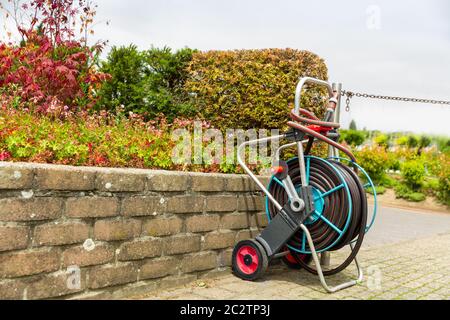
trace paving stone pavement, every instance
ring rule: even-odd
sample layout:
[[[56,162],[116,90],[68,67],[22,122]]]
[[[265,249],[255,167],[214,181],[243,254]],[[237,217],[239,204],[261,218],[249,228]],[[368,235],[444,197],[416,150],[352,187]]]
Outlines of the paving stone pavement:
[[[154,293],[140,298],[145,299],[185,299],[189,300],[206,299],[235,299],[239,300],[282,299],[402,299],[410,300],[427,299],[450,300],[450,233],[417,240],[361,249],[359,257],[365,276],[362,284],[331,294],[325,293],[316,276],[310,274],[303,270],[299,271],[288,270],[284,265],[270,266],[268,271],[262,280],[255,282],[242,281],[230,274],[219,278],[198,281],[185,286]],[[354,267],[350,267],[338,275],[327,278],[331,286],[350,279],[356,271]],[[337,255],[332,255],[332,259],[338,259]]]
[[[397,216],[397,236],[393,242],[379,241],[373,241],[361,248],[358,258],[364,272],[364,281],[356,286],[331,294],[326,293],[320,284],[318,277],[303,270],[290,270],[282,264],[271,265],[263,279],[256,282],[249,282],[241,280],[229,273],[214,279],[203,279],[184,286],[163,291],[150,293],[144,296],[132,297],[134,299],[157,299],[168,300],[173,299],[192,300],[215,299],[248,300],[273,299],[293,299],[297,300],[312,299],[366,299],[389,300],[395,299],[408,300],[424,299],[429,300],[450,300],[450,230],[449,215],[437,217],[419,213],[424,216],[413,217],[429,222],[436,218],[436,223],[440,222],[442,226],[428,227],[431,231],[412,241],[407,227],[402,224],[402,220],[411,220],[412,216]],[[356,276],[356,269],[353,263],[346,270],[335,276],[327,277],[329,284],[334,285],[347,281]],[[342,250],[331,254],[332,262],[342,261],[346,252]],[[385,215],[389,210],[383,210]]]

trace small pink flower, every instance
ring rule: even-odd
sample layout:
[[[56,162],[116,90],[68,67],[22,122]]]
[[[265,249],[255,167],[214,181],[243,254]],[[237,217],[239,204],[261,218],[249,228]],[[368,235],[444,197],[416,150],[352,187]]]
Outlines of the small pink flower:
[[[11,154],[7,151],[3,151],[1,152],[0,153],[0,161],[7,161],[11,158]]]

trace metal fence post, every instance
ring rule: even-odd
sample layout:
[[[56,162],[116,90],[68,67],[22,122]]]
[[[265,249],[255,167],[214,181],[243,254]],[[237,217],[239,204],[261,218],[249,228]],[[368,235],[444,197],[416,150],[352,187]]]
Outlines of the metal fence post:
[[[335,112],[335,117],[334,121],[338,123],[340,123],[341,99],[342,83],[333,83],[332,86],[333,91],[335,91],[339,94],[338,95],[337,99],[338,101]]]
[[[334,115],[334,122],[340,123],[340,114],[341,100],[341,96],[342,84],[340,83],[333,83],[332,85],[332,89],[338,93],[337,100],[337,104]],[[330,252],[323,252],[320,256],[320,264],[325,267],[329,267],[330,265],[331,258],[330,256]],[[329,146],[328,151],[328,156],[331,157],[338,157],[339,153],[338,149],[331,146]]]
[[[342,88],[342,84],[340,83],[333,83],[332,86],[332,90],[337,92],[338,96],[337,97],[337,104],[334,115],[334,122],[340,123],[341,95]],[[328,156],[331,157],[338,157],[339,155],[338,151],[335,147],[329,146],[328,152]]]

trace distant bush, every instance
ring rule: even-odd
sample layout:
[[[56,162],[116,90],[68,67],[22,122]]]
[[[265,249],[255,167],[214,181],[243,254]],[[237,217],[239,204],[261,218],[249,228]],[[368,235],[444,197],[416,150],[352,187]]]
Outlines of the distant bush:
[[[449,156],[445,154],[440,157],[441,161],[441,170],[438,175],[439,182],[439,186],[437,194],[438,198],[445,204],[449,206],[450,206],[450,156]]]
[[[381,195],[385,193],[386,191],[386,187],[382,186],[375,186],[375,190],[377,194],[377,195]],[[373,195],[374,193],[373,189],[371,188],[367,189],[367,191],[368,193]]]
[[[432,141],[430,137],[425,135],[422,135],[419,139],[419,143],[418,143],[420,148],[422,148],[422,149],[430,146]]]
[[[439,151],[446,153],[450,151],[450,138],[446,137],[437,137],[435,140],[437,146]]]
[[[401,146],[407,146],[408,144],[408,140],[409,140],[408,136],[407,136],[401,135],[403,136],[398,137],[396,141],[394,142],[398,145]]]
[[[415,202],[420,202],[425,200],[426,199],[426,195],[420,192],[417,192],[413,190],[408,186],[403,184],[400,184],[395,187],[395,191],[396,197]]]
[[[402,175],[407,185],[414,190],[419,190],[422,185],[424,181],[425,174],[425,170],[423,162],[419,160],[411,160],[403,163],[401,169]]]
[[[220,129],[231,128],[280,128],[286,125],[288,114],[293,107],[295,87],[300,77],[309,76],[325,80],[327,79],[327,69],[324,61],[314,54],[309,52],[290,49],[265,49],[258,50],[212,51],[195,53],[188,69],[189,74],[185,86],[185,90],[194,97],[194,103],[199,109],[202,116]],[[319,117],[323,115],[325,101],[319,97],[326,95],[323,88],[314,87],[302,95],[302,106],[316,113]]]
[[[440,186],[439,183],[439,179],[435,178],[427,177],[424,182],[422,189],[428,194],[431,195],[437,195],[437,194],[439,191]]]
[[[401,168],[401,162],[397,153],[390,152],[389,154],[388,152],[388,169],[395,171],[399,171]]]
[[[407,148],[400,148],[394,152],[393,153],[400,161],[401,163],[405,161],[418,159],[417,158],[417,154],[414,150]]]
[[[379,180],[378,185],[390,188],[397,186],[399,183],[400,182],[388,175],[385,175]]]
[[[389,147],[389,136],[385,134],[380,134],[375,137],[374,141],[377,145],[386,149]]]
[[[384,176],[389,164],[388,155],[385,149],[381,147],[373,147],[371,148],[364,148],[360,151],[356,153],[356,155],[358,162],[366,171],[374,182],[380,182]]]
[[[410,148],[415,148],[417,147],[419,143],[419,139],[415,136],[414,135],[410,135],[409,137],[408,135],[407,146]]]
[[[397,198],[404,198],[409,194],[413,191],[404,184],[399,184],[394,188],[395,192]]]
[[[357,130],[357,126],[355,121],[353,118],[350,123],[349,128],[351,130],[355,130],[355,131]]]
[[[342,130],[340,131],[341,137],[341,141],[344,141],[351,146],[359,146],[363,144],[366,139],[366,135],[363,131],[359,131],[350,129],[348,130]]]
[[[415,192],[408,194],[408,195],[407,199],[414,202],[420,202],[425,200],[426,199],[426,195],[420,192]]]
[[[439,190],[437,194],[439,199],[445,204],[450,207],[450,178],[449,174],[446,175],[442,175],[439,180]]]

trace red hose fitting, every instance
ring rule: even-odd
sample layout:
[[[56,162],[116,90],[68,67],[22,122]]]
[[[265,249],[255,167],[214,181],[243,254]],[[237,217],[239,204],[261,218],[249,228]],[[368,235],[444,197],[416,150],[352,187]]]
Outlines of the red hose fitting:
[[[331,127],[327,127],[315,125],[311,125],[306,127],[318,133],[325,135],[332,129]]]

